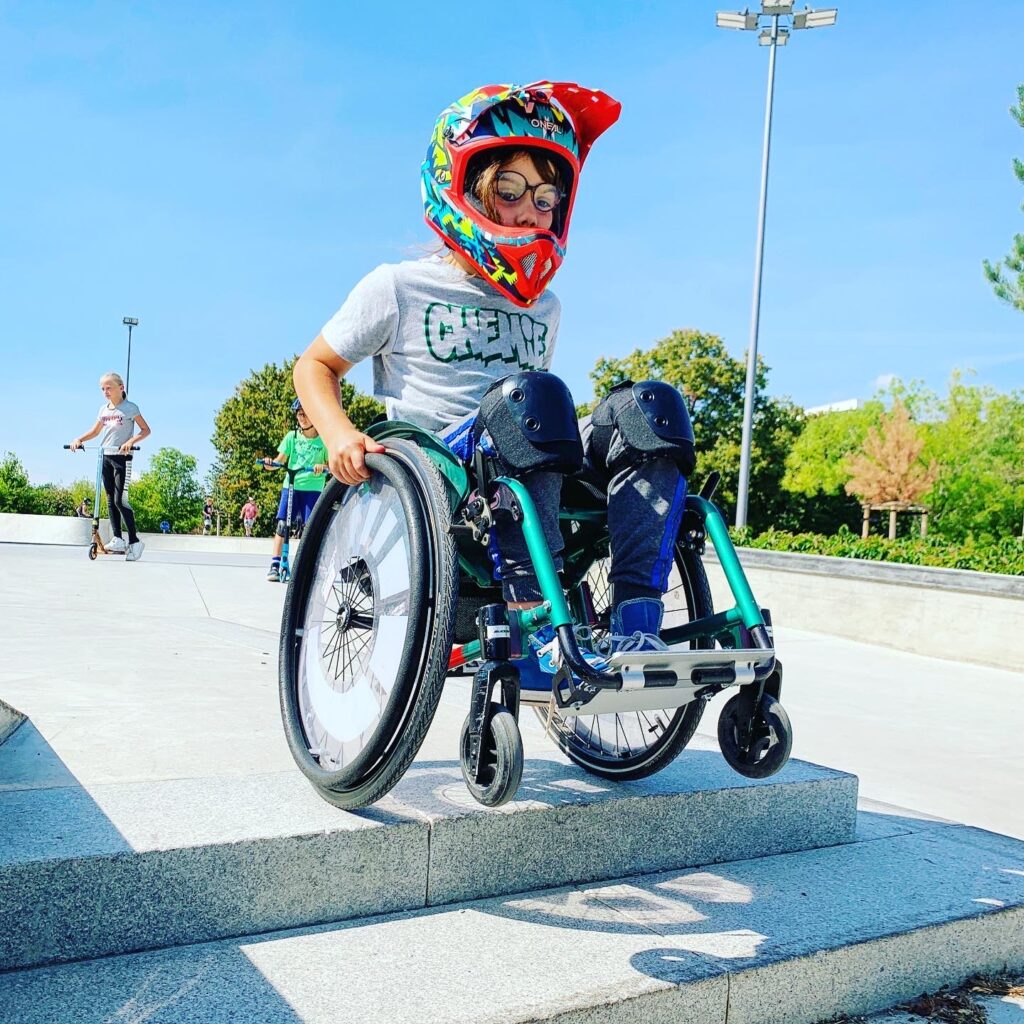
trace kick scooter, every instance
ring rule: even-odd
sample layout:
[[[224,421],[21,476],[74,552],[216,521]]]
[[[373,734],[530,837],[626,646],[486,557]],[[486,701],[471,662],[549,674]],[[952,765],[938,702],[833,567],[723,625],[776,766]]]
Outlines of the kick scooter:
[[[88,554],[90,560],[95,560],[98,554],[109,555],[126,555],[127,547],[121,551],[110,550],[104,545],[99,530],[100,507],[102,486],[103,446],[87,447],[82,445],[78,450],[97,450],[97,461],[92,522],[92,534]],[[127,463],[125,486],[127,488],[129,482],[132,462],[129,456]],[[62,446],[66,451],[72,448],[66,444]],[[140,450],[138,446],[132,446],[131,450],[136,451]]]
[[[295,477],[298,473],[306,471],[313,471],[313,466],[304,466],[290,467],[286,464],[271,460],[257,460],[256,464],[265,468],[283,469],[287,477],[287,493],[285,527],[279,572],[280,582],[287,583],[290,579],[291,571],[289,553],[292,530],[292,515]]]

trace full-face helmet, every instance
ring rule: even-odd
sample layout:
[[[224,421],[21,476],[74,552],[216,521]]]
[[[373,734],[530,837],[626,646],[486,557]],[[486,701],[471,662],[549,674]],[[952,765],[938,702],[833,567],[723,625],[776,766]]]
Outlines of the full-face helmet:
[[[462,255],[503,294],[519,306],[528,306],[542,294],[564,258],[570,221],[580,170],[594,141],[617,120],[622,105],[606,94],[571,83],[536,82],[529,85],[486,85],[470,93],[446,109],[438,118],[422,170],[422,189],[426,221],[450,248]],[[534,161],[552,170],[561,198],[554,209],[551,228],[501,225],[489,215],[474,187],[484,170],[504,154],[510,155],[526,150]]]

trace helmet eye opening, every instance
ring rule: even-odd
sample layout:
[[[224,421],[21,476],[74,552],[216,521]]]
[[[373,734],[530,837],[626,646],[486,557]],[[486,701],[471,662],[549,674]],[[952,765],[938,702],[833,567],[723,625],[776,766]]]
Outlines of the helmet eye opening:
[[[571,164],[558,154],[545,148],[517,145],[489,147],[472,155],[467,162],[462,193],[465,201],[497,228],[508,228],[499,215],[499,203],[516,203],[529,191],[536,211],[542,215],[550,213],[552,220],[549,230],[560,239],[564,232],[575,176]],[[527,158],[535,169],[536,179],[532,184],[518,171],[507,167],[521,157]]]

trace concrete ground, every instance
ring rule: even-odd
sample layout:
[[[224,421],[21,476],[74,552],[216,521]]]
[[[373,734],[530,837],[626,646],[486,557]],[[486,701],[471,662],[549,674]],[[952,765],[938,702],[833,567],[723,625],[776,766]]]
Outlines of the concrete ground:
[[[284,587],[265,582],[263,557],[219,552],[152,550],[138,564],[111,557],[89,562],[81,548],[0,544],[0,607],[6,640],[0,671],[0,698],[27,714],[55,756],[35,767],[33,779],[7,779],[3,787],[59,784],[61,772],[70,772],[82,785],[180,778],[240,777],[292,770],[277,707],[276,641]],[[795,727],[794,757],[857,774],[865,806],[886,805],[964,823],[1024,839],[1024,764],[1016,705],[1021,679],[1013,673],[833,638],[776,623],[777,646],[785,667],[783,700]],[[468,705],[466,682],[453,678],[421,757],[456,759],[456,734]],[[552,749],[528,711],[523,716],[527,757]],[[713,737],[720,695],[705,714],[701,731]]]
[[[793,756],[859,775],[862,807],[857,842],[685,871],[538,892],[118,957],[0,973],[0,1012],[20,1021],[228,1020],[479,1020],[470,977],[479,964],[450,950],[502,948],[515,964],[530,960],[529,985],[513,973],[507,991],[492,992],[491,1020],[526,1020],[557,1011],[561,1020],[803,1020],[810,1005],[829,1007],[817,1020],[860,1006],[878,1008],[967,975],[963,963],[1020,966],[1021,868],[1018,846],[1002,838],[913,819],[936,816],[1024,839],[1024,764],[1017,739],[1017,674],[802,632],[777,622],[777,644],[785,669],[783,696],[796,730]],[[313,797],[287,752],[279,718],[276,673],[277,625],[286,588],[264,581],[265,556],[217,550],[170,551],[153,546],[138,564],[107,557],[89,563],[82,548],[0,544],[0,607],[5,641],[0,666],[0,698],[32,718],[0,748],[0,792],[13,801],[77,783],[97,795],[112,783],[162,783],[134,787],[136,832],[112,830],[120,819],[97,797],[102,814],[72,824],[105,828],[113,865],[142,863],[116,856],[125,850],[165,849],[145,829],[171,791],[225,780],[222,797],[244,789],[272,815],[291,800],[311,815],[341,815]],[[457,777],[456,738],[468,704],[466,680],[453,677],[419,760],[450,772],[445,799],[471,801]],[[710,707],[689,756],[731,775],[715,751],[716,706]],[[528,710],[522,717],[527,758],[558,759]],[[991,1022],[1024,1021],[1017,993],[984,1000]],[[233,827],[230,806],[185,799],[217,819],[219,831]],[[573,992],[564,988],[566,956],[591,967]],[[383,995],[378,970],[402,971],[403,983]],[[566,790],[592,784],[580,771],[564,768]],[[179,821],[184,844],[211,821]],[[893,1012],[871,1024],[906,1024],[922,1018]],[[378,824],[371,816],[344,816],[365,832]]]

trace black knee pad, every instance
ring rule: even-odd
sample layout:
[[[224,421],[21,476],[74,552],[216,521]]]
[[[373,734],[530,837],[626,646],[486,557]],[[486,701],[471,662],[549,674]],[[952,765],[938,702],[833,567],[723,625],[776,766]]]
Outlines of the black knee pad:
[[[628,380],[620,383],[600,402],[592,414],[593,444],[596,453],[604,462],[610,475],[626,466],[657,458],[668,458],[677,464],[684,476],[692,473],[696,461],[694,435],[688,411],[681,394],[672,386],[662,381],[648,381],[637,383]]]
[[[287,528],[284,520],[280,519],[277,520],[275,532],[277,536],[284,538],[287,536]]]
[[[508,472],[520,474],[542,469],[564,473],[577,472],[582,466],[583,450],[572,397],[566,385],[557,377],[545,371],[526,371],[511,375],[492,384],[484,394],[474,429],[478,439],[486,431],[501,462]]]

